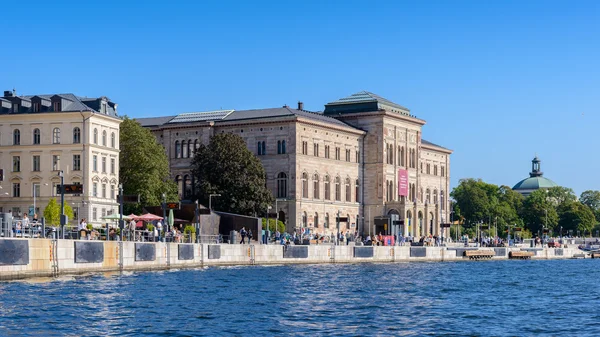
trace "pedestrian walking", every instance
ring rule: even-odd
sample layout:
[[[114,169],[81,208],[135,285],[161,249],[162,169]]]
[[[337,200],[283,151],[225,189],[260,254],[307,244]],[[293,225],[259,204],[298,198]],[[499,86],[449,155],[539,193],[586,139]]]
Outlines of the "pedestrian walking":
[[[245,238],[247,233],[245,229],[245,227],[242,227],[241,231],[240,229],[240,233],[241,239],[240,244],[245,244]]]

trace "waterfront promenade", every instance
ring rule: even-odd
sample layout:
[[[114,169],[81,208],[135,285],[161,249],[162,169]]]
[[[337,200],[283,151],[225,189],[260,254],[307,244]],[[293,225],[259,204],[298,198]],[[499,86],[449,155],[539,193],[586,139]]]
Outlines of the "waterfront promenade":
[[[575,244],[560,248],[526,248],[508,247],[486,248],[464,247],[420,247],[398,246],[357,246],[311,245],[305,246],[213,244],[168,243],[71,240],[27,239],[10,238],[12,239],[0,239],[0,280],[6,280],[99,272],[120,271],[137,271],[192,268],[207,266],[242,265],[347,263],[381,263],[443,261],[463,261],[473,259],[503,260],[512,258],[543,259],[566,259],[584,256]]]

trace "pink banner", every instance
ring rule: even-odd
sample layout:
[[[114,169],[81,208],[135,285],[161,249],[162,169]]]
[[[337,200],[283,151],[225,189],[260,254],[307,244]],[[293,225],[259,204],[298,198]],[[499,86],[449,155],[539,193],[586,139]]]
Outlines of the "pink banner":
[[[399,169],[398,172],[398,195],[401,196],[408,196],[408,171],[403,169]]]

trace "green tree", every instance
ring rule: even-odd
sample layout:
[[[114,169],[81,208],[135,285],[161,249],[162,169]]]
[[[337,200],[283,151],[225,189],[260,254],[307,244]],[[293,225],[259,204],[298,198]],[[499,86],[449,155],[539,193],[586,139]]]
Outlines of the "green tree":
[[[591,190],[587,190],[582,193],[580,197],[580,202],[587,206],[591,209],[595,216],[596,222],[600,222],[600,191]]]
[[[54,226],[59,226],[60,224],[61,204],[57,203],[56,199],[52,198],[49,201],[43,212],[43,215],[46,221],[46,224]],[[65,203],[65,208],[64,210],[69,220],[73,220],[74,214],[73,210],[71,206]]]
[[[493,187],[479,179],[477,180],[471,178],[467,179],[461,179],[458,186],[453,189],[451,196],[456,202],[457,207],[460,211],[465,220],[465,227],[468,228],[480,221],[487,221],[489,218],[492,204],[497,201],[491,200],[489,193],[493,190]]]
[[[569,188],[558,186],[547,189],[547,195],[549,199],[553,202],[556,207],[560,206],[560,205],[573,202],[577,200],[577,198],[573,190]]]
[[[166,194],[167,201],[178,201],[177,185],[170,178],[169,162],[163,146],[158,143],[156,139],[149,130],[143,127],[136,121],[125,117],[120,126],[120,165],[119,178],[123,186],[123,195],[140,195],[141,204],[125,204],[123,213],[140,212],[142,205],[154,206],[162,204],[162,193]]]
[[[591,235],[595,224],[596,223],[594,215],[591,209],[586,205],[580,202],[572,202],[563,206],[565,207],[561,212],[559,223],[562,227],[563,231],[567,230],[580,231],[583,233]]]
[[[208,145],[202,144],[196,152],[192,165],[192,171],[196,182],[197,199],[204,204],[208,203],[209,195],[215,193],[222,194],[219,198],[213,199],[213,207],[221,211],[247,215],[263,214],[274,199],[270,191],[266,188],[265,177],[265,171],[260,161],[247,147],[245,142],[240,136],[226,133],[222,133],[212,137]]]
[[[280,232],[281,233],[285,232],[285,225],[282,221],[278,220],[277,221],[277,228]],[[269,222],[269,231],[274,232],[275,230],[275,219],[271,219],[270,217]],[[263,217],[262,222],[263,230],[266,226],[266,218],[264,218]]]
[[[524,200],[521,215],[526,227],[533,233],[536,234],[542,230],[545,224],[550,230],[557,226],[559,217],[553,201],[547,194],[546,190],[541,189],[533,192]]]

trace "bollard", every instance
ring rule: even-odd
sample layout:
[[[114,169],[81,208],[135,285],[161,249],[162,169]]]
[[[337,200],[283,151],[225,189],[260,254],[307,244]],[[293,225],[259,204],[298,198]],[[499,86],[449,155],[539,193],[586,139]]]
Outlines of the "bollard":
[[[46,236],[45,219],[43,216],[41,219],[41,235],[40,233],[41,238],[45,238]]]

